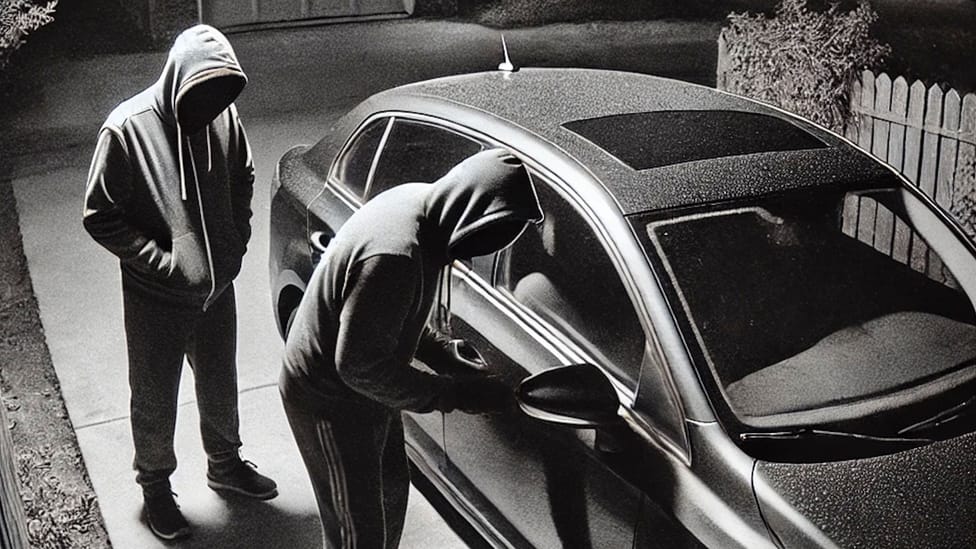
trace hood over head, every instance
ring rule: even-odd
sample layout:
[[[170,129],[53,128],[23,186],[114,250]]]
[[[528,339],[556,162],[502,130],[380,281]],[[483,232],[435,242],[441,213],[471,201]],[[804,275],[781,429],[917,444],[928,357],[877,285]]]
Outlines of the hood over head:
[[[176,125],[180,174],[181,197],[187,199],[184,161],[184,135],[194,134],[208,126],[215,118],[232,104],[247,83],[247,79],[227,38],[218,30],[210,26],[200,24],[183,31],[176,39],[170,51],[162,73],[155,85],[155,98],[157,110],[164,121]],[[207,170],[211,168],[211,148],[209,132],[206,132],[208,157]]]
[[[182,32],[176,39],[170,51],[161,76],[156,84],[156,101],[159,112],[168,122],[177,122],[184,132],[193,133],[201,129],[232,104],[247,83],[247,79],[227,38],[219,30],[207,25],[196,25]]]
[[[476,154],[463,161],[432,185],[425,204],[425,215],[437,240],[445,247],[448,257],[452,259],[465,259],[494,252],[507,246],[517,238],[530,222],[540,222],[543,217],[534,188],[524,166],[515,156],[503,149],[490,149]]]

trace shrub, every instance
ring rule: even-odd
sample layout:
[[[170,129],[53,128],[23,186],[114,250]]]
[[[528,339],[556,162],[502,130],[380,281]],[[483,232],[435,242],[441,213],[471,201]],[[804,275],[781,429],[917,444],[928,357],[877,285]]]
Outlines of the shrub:
[[[955,177],[955,184],[953,189],[952,206],[952,212],[970,238],[976,241],[976,155],[970,149],[968,153],[960,153],[959,162]]]
[[[53,21],[53,16],[58,0],[45,0],[38,2],[31,0],[5,0],[0,5],[0,72],[6,67],[12,54],[25,42],[24,37],[40,27]]]
[[[574,0],[459,0],[458,5],[459,14],[471,17],[479,23],[492,27],[514,27],[535,26],[553,23],[601,20],[649,20],[667,18],[693,18],[717,15],[717,0],[605,0],[601,2]]]
[[[837,3],[824,10],[812,10],[806,0],[781,0],[772,17],[747,13],[728,15],[729,25],[721,31],[727,50],[725,82],[720,82],[727,90],[779,106],[835,130],[841,130],[850,117],[849,102],[850,85],[862,69],[878,65],[891,50],[870,36],[870,30],[877,17],[867,0],[860,0],[852,10],[844,11]]]

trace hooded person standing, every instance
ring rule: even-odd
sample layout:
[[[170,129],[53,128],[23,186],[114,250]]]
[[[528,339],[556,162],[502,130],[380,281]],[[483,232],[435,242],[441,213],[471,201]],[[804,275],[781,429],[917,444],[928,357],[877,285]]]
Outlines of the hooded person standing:
[[[312,276],[288,335],[279,386],[289,422],[307,469],[317,498],[326,547],[394,548],[398,545],[405,515],[409,481],[400,410],[480,413],[502,411],[514,405],[512,391],[503,383],[469,368],[470,375],[453,376],[426,372],[410,365],[414,355],[437,372],[464,372],[465,362],[449,351],[448,339],[426,329],[442,269],[454,260],[489,254],[510,244],[531,223],[543,217],[525,167],[508,152],[494,148],[468,158],[435,183],[406,183],[382,193],[355,212],[336,234]]]
[[[248,81],[226,37],[212,27],[199,24],[178,35],[158,82],[114,108],[100,131],[85,190],[84,225],[92,237],[120,260],[129,370],[131,424],[134,442],[136,479],[143,489],[145,511],[151,530],[162,539],[176,539],[191,532],[173,497],[169,479],[177,464],[173,445],[179,384],[184,356],[193,370],[203,445],[208,457],[208,485],[213,489],[234,492],[263,500],[277,495],[276,484],[240,457],[236,356],[236,305],[233,281],[239,272],[250,234],[251,202],[254,173],[249,145],[233,102]]]

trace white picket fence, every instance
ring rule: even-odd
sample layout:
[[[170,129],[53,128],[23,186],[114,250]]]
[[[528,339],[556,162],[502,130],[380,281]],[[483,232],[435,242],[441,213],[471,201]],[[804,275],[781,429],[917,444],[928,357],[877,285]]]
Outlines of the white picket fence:
[[[886,74],[876,75],[870,71],[863,71],[860,81],[855,82],[851,95],[851,109],[857,116],[856,121],[847,128],[847,136],[863,148],[901,172],[946,210],[952,210],[957,185],[969,184],[961,178],[968,176],[967,166],[976,156],[976,94],[970,93],[963,96],[955,90],[944,91],[939,85],[927,86],[921,80],[910,84],[902,76],[893,80]]]
[[[847,137],[896,169],[965,225],[973,213],[966,211],[976,187],[976,175],[973,171],[973,164],[976,160],[976,94],[961,95],[955,90],[944,91],[939,85],[927,86],[919,80],[911,84],[902,76],[893,80],[886,74],[877,75],[865,70],[851,91],[851,111],[856,115],[846,130]],[[917,235],[909,234],[906,227],[882,206],[867,198],[862,198],[859,204],[848,204],[845,209],[846,231],[937,280],[952,281],[938,258]]]
[[[959,221],[971,236],[976,235],[976,95],[918,81],[910,82],[903,77],[892,78],[884,73],[878,74],[865,70],[850,89],[850,109],[854,117],[844,130],[847,137],[903,174]],[[716,81],[717,88],[726,89],[729,70],[729,54],[724,38],[719,36]],[[872,223],[874,219],[869,212],[863,212],[864,223]],[[866,227],[859,227],[857,232],[863,232]]]
[[[16,459],[14,448],[8,426],[4,403],[0,400],[0,546],[4,549],[26,549],[30,547],[27,529],[27,520],[19,490]]]

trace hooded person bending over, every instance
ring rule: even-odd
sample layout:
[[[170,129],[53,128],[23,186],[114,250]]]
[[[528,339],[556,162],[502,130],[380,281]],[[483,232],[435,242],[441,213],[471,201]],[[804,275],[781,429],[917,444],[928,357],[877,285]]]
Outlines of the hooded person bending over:
[[[275,482],[257,473],[240,455],[236,362],[236,306],[233,280],[238,274],[250,235],[251,200],[254,175],[249,145],[233,102],[247,82],[228,40],[213,27],[197,25],[181,33],[171,49],[161,77],[154,85],[116,107],[100,130],[85,194],[84,225],[93,238],[120,260],[129,369],[131,422],[135,451],[136,481],[142,486],[149,525],[157,537],[172,539],[189,535],[189,527],[173,499],[169,479],[177,464],[173,446],[179,383],[184,355],[194,372],[202,438],[208,458],[208,485],[215,490],[228,490],[263,500],[276,496]]]
[[[429,373],[410,366],[414,355],[437,371],[457,370],[443,344],[426,328],[441,270],[454,260],[489,254],[509,245],[531,222],[541,220],[542,214],[525,168],[513,155],[495,148],[468,158],[435,183],[406,183],[380,194],[354,213],[336,234],[312,276],[287,338],[280,387],[287,416],[316,493],[326,547],[394,548],[398,545],[405,515],[409,480],[400,410],[420,412],[460,410],[473,413],[502,411],[514,403],[510,388],[486,375],[447,376]]]

